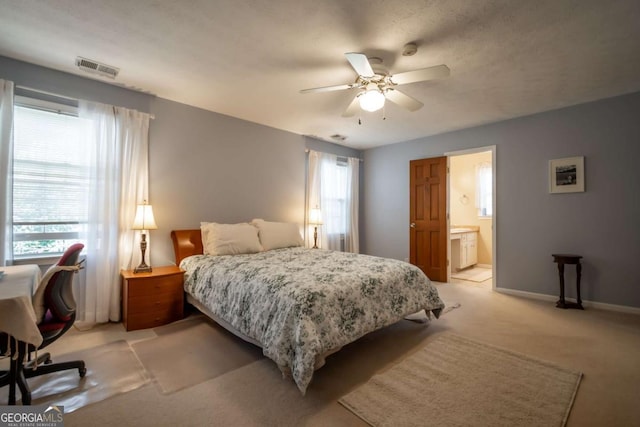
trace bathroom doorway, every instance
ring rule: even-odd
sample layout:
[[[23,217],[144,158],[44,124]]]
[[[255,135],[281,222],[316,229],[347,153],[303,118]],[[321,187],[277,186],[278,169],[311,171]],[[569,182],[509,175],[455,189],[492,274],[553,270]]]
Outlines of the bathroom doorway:
[[[449,272],[450,282],[491,289],[495,287],[496,260],[495,241],[495,147],[485,147],[476,149],[447,153],[449,161],[448,187],[449,235]]]

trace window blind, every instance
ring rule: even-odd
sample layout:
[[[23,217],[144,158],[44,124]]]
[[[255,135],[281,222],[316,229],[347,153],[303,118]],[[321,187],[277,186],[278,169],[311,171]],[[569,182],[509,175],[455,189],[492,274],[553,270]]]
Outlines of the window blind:
[[[57,254],[62,253],[68,245],[79,240],[86,226],[88,211],[87,194],[89,175],[88,162],[89,148],[83,143],[84,122],[76,116],[70,115],[67,107],[65,112],[43,109],[34,100],[34,106],[16,105],[14,111],[13,192],[13,211],[14,257],[19,258]]]
[[[327,160],[322,162],[321,167],[321,178],[322,200],[323,215],[325,216],[325,232],[335,238],[339,238],[347,233],[347,225],[346,208],[348,187],[347,182],[347,178],[348,168],[345,162]]]

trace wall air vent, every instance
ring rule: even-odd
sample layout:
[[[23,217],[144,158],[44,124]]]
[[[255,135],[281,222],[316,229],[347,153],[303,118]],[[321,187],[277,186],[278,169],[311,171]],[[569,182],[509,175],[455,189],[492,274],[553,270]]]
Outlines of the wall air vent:
[[[108,65],[92,60],[81,57],[76,57],[76,65],[82,70],[94,74],[115,79],[119,72],[119,68]]]

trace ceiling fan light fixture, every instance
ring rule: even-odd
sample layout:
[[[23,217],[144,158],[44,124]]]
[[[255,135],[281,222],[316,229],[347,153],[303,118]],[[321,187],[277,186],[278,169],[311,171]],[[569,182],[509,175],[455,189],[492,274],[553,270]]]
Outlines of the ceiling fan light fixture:
[[[377,111],[383,107],[385,103],[385,97],[383,93],[378,89],[369,89],[362,93],[358,97],[359,103],[361,108],[366,111],[371,112]]]

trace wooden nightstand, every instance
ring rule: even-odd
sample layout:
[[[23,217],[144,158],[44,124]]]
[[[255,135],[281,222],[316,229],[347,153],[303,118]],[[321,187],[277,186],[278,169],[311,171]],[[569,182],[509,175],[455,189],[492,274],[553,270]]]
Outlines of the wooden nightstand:
[[[134,274],[132,270],[121,270],[122,290],[123,322],[127,331],[154,327],[163,325],[183,318],[184,302],[183,277],[184,271],[175,266],[167,266],[163,267],[153,267],[153,271],[149,273],[140,273]]]

